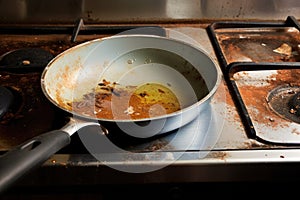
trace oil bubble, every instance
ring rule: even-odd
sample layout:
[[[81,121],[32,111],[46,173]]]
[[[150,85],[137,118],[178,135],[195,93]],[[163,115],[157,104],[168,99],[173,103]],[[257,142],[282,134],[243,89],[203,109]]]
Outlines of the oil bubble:
[[[135,59],[130,59],[126,62],[129,64],[133,64],[135,61]]]

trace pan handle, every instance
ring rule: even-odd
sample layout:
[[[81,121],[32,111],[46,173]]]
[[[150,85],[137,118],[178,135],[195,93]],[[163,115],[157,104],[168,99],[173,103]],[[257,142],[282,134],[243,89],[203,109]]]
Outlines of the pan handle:
[[[0,192],[4,191],[8,187],[21,177],[27,173],[36,166],[43,164],[46,160],[59,150],[69,144],[71,140],[70,135],[66,132],[62,130],[54,130],[35,137],[23,143],[11,150],[0,156]]]

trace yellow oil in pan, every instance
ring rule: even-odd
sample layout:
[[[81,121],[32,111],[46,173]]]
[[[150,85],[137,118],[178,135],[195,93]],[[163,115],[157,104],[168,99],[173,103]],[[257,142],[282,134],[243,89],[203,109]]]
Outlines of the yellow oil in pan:
[[[147,116],[139,116],[142,117],[150,117],[162,115],[171,113],[180,110],[180,104],[177,97],[176,96],[169,88],[161,84],[155,83],[147,83],[140,86],[134,91],[134,95],[132,97],[130,101],[130,105],[131,105],[138,110],[140,110],[140,115],[149,115]],[[136,103],[135,100],[135,96],[138,97],[138,101]]]

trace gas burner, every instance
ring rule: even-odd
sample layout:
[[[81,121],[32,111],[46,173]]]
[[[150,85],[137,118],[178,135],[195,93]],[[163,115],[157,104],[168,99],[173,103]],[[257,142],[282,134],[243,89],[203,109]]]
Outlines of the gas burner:
[[[39,69],[43,69],[54,56],[49,52],[43,49],[39,48],[21,48],[23,49],[19,49],[8,52],[4,54],[0,57],[0,68],[6,70],[14,70],[14,72],[21,72],[34,70]]]
[[[0,70],[0,85],[10,91],[8,92],[13,94],[13,100],[9,107],[0,120],[0,149],[6,149],[21,143],[41,133],[60,128],[65,124],[66,116],[64,112],[57,109],[44,95],[40,86],[40,72],[24,73],[13,73]]]
[[[270,107],[276,114],[285,119],[290,120],[297,123],[300,123],[300,107],[300,87],[298,86],[282,85],[280,86],[275,88],[271,91],[269,93],[267,97],[268,104]]]

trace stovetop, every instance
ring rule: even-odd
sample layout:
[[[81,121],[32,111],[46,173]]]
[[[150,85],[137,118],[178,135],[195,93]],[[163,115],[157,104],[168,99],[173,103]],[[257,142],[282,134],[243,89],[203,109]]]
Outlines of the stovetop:
[[[234,22],[228,23],[215,23],[206,27],[196,26],[182,26],[163,27],[168,37],[186,41],[203,48],[222,70],[223,74],[223,80],[209,106],[199,117],[189,124],[173,132],[145,140],[134,140],[123,137],[106,139],[103,135],[103,144],[118,146],[118,151],[100,154],[96,156],[88,151],[78,134],[73,135],[71,144],[54,155],[29,179],[25,179],[19,184],[34,185],[40,182],[38,176],[47,176],[45,184],[52,184],[61,173],[65,173],[65,177],[59,184],[71,184],[75,174],[82,175],[72,184],[78,184],[139,182],[200,181],[255,179],[252,173],[246,173],[253,164],[264,167],[266,163],[275,164],[296,163],[300,161],[300,133],[299,121],[292,121],[274,113],[268,104],[272,99],[274,92],[267,96],[271,83],[278,86],[280,81],[291,72],[299,74],[297,60],[287,60],[280,57],[280,61],[265,61],[255,60],[244,54],[235,53],[233,57],[224,56],[233,40],[239,44],[239,40],[246,38],[252,41],[251,46],[240,47],[254,52],[258,43],[260,48],[269,47],[268,43],[260,41],[254,43],[251,38],[259,38],[262,30],[273,33],[288,34],[279,45],[286,40],[299,40],[299,29],[293,18],[288,18],[287,22],[270,24]],[[0,122],[0,150],[4,152],[16,145],[34,136],[53,129],[58,129],[65,124],[68,119],[68,115],[54,106],[44,97],[40,88],[40,76],[43,69],[38,67],[29,69],[11,67],[10,69],[0,66],[0,83],[12,90],[21,101],[14,102],[13,106]],[[0,33],[1,54],[20,48],[41,48],[48,51],[54,56],[67,49],[82,42],[119,33],[138,27],[109,27],[85,26],[81,20],[78,24],[80,30],[69,26],[56,27],[54,33],[51,27],[34,28],[30,27],[2,27]],[[269,178],[273,175],[264,168],[259,174],[265,173],[259,179]],[[285,79],[290,82],[289,87],[298,87],[296,75],[291,84],[291,79]],[[183,170],[181,175],[170,179],[170,174],[179,173],[178,169]],[[92,133],[97,131],[97,127],[85,127]],[[239,176],[229,176],[227,172],[234,173],[238,172]],[[219,177],[214,173],[220,169]],[[144,174],[139,178],[135,174]],[[133,179],[123,179],[129,176]],[[163,178],[160,173],[168,177]],[[231,32],[235,33],[232,39]],[[240,169],[239,164],[245,167]],[[244,175],[239,175],[243,170]],[[246,111],[246,115],[240,111]],[[46,175],[50,173],[52,177]]]

